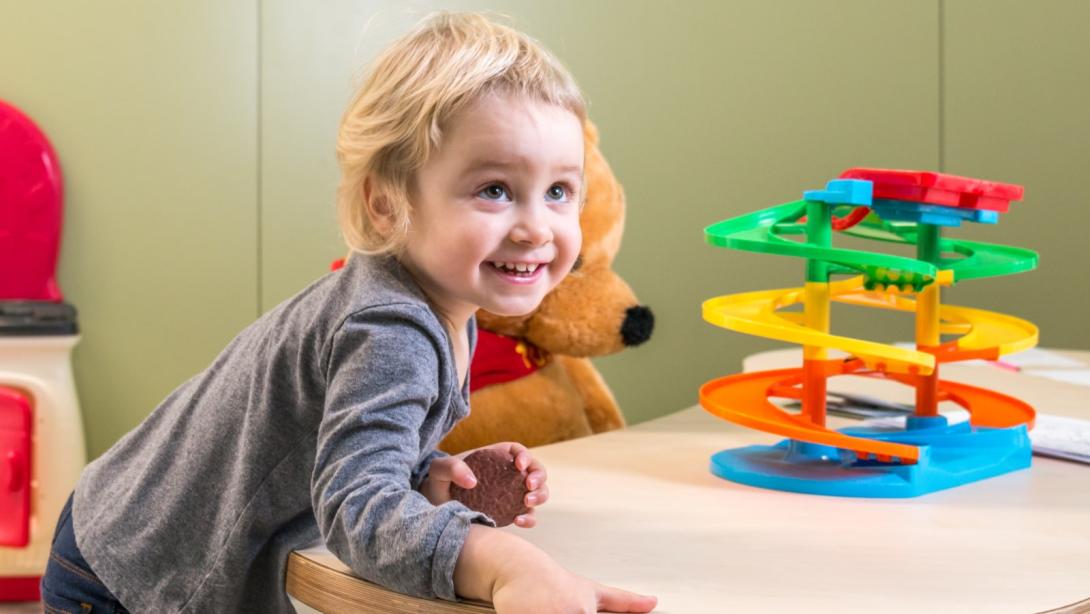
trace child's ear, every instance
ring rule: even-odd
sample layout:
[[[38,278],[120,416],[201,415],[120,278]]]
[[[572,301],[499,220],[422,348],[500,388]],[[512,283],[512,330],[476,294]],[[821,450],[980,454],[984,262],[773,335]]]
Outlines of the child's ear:
[[[377,187],[371,177],[367,177],[362,185],[363,200],[367,215],[373,228],[384,236],[388,236],[393,228],[394,218],[392,207],[388,195]]]

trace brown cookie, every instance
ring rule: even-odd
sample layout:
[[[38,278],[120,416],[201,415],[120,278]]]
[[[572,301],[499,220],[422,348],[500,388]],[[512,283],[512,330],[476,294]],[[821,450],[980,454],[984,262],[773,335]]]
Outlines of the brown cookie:
[[[471,509],[485,514],[494,520],[497,526],[502,527],[511,524],[517,516],[530,511],[523,501],[528,491],[525,484],[526,473],[517,469],[513,458],[499,451],[491,449],[483,449],[472,453],[464,459],[477,478],[477,485],[470,489],[461,488],[455,484],[451,484],[451,497]]]

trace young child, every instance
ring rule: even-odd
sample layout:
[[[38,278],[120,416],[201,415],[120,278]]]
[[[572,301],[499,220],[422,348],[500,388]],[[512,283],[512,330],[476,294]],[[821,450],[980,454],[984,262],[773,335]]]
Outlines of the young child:
[[[499,314],[528,313],[568,274],[581,248],[579,217],[582,199],[584,101],[570,75],[547,51],[519,32],[472,14],[438,14],[384,51],[344,115],[337,147],[343,174],[337,203],[343,232],[354,253],[346,264],[263,316],[237,336],[209,367],[171,393],[144,422],[86,468],[61,516],[42,590],[46,612],[291,612],[284,585],[288,553],[320,539],[361,577],[414,596],[491,600],[499,612],[650,611],[656,600],[597,584],[566,571],[545,553],[450,498],[450,485],[473,487],[476,480],[463,460],[436,451],[437,442],[469,411],[466,375],[475,339],[474,312],[480,307]],[[526,504],[532,508],[547,500],[546,471],[523,446],[499,444],[528,475]],[[532,511],[516,519],[521,527],[534,526]]]

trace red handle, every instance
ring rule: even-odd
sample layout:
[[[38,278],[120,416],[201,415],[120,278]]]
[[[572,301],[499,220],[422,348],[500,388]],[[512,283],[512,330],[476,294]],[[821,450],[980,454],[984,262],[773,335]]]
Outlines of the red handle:
[[[6,484],[5,489],[9,492],[15,492],[21,490],[26,483],[25,467],[21,460],[20,456],[13,450],[9,450],[6,454],[2,464],[4,471],[0,480],[0,484]]]

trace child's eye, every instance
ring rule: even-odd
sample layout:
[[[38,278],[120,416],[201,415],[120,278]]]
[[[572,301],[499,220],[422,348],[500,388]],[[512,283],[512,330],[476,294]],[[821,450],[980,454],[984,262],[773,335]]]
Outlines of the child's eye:
[[[555,184],[547,190],[546,195],[550,200],[558,201],[565,200],[568,196],[568,189],[563,185],[559,184]]]
[[[511,200],[509,195],[505,187],[499,184],[492,184],[487,186],[478,192],[478,196],[488,200],[498,201]]]

